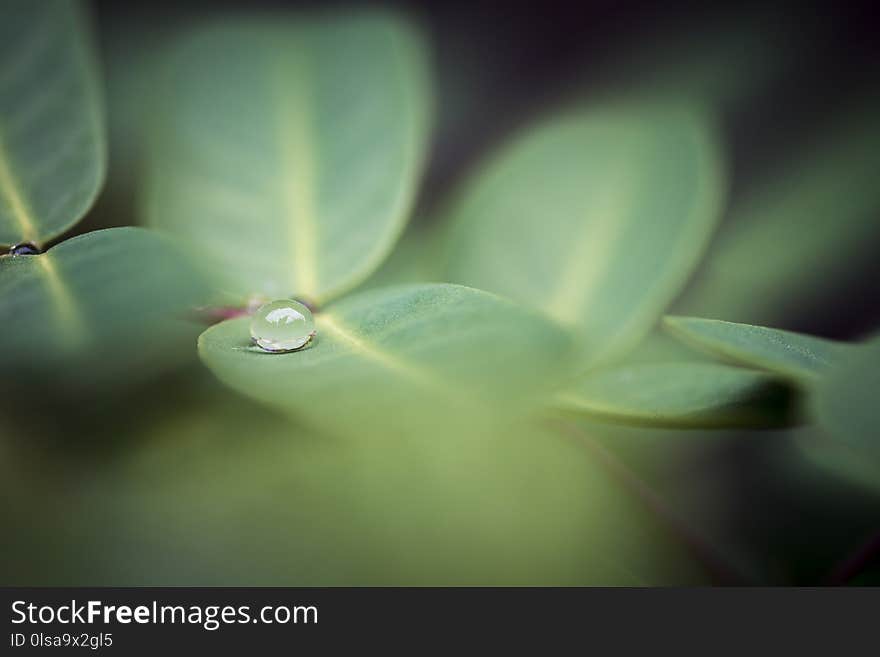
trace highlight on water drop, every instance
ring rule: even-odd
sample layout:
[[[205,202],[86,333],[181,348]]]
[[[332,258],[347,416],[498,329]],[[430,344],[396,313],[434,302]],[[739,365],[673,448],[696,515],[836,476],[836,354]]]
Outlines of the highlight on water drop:
[[[305,305],[292,299],[281,299],[264,304],[258,308],[252,317],[250,331],[253,342],[264,351],[272,353],[285,353],[300,350],[309,345],[316,332],[313,315]]]

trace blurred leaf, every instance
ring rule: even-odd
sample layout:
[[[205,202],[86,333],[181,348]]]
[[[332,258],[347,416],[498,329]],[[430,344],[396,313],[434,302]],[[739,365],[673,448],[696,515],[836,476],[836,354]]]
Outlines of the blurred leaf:
[[[438,282],[443,280],[442,269],[438,252],[441,242],[437,237],[437,229],[432,226],[427,227],[410,225],[382,265],[357,288],[357,292],[406,283],[417,283]]]
[[[193,305],[205,301],[205,287],[185,259],[165,238],[140,228],[112,228],[71,238],[37,256],[0,256],[0,323],[3,327],[0,342],[7,382],[33,378],[44,387],[65,387],[69,394],[103,383],[121,386],[180,357],[180,350],[171,349],[195,338],[194,327],[183,320]]]
[[[711,363],[681,362],[677,363],[650,363],[624,366],[597,372],[582,378],[557,397],[555,406],[563,410],[601,419],[633,424],[688,428],[744,426],[751,427],[779,426],[790,421],[790,390],[771,375],[730,366]]]
[[[821,379],[815,390],[814,411],[819,422],[830,434],[860,450],[872,453],[877,461],[876,465],[880,473],[880,337],[855,347]]]
[[[572,343],[567,333],[539,315],[488,293],[458,286],[437,284],[403,286],[369,291],[346,298],[316,315],[317,335],[312,345],[301,351],[285,354],[269,354],[250,344],[249,317],[224,322],[207,330],[198,341],[201,358],[224,383],[251,397],[292,411],[321,426],[353,431],[360,436],[386,424],[390,416],[399,427],[429,426],[453,406],[457,411],[445,420],[449,427],[471,424],[481,412],[481,402],[489,399],[514,404],[528,394],[557,383],[565,371]]]
[[[811,382],[828,370],[848,348],[846,344],[792,332],[769,328],[700,318],[680,317],[665,317],[664,325],[675,335],[686,342],[713,354],[743,365],[764,369],[794,380]]]
[[[633,585],[705,581],[678,541],[605,472],[579,443],[527,425],[498,423],[488,431],[481,427],[454,434],[442,423],[400,439],[386,437],[368,443],[313,434],[262,408],[220,390],[195,402],[177,394],[175,407],[144,426],[142,414],[130,431],[128,445],[115,459],[69,458],[28,470],[15,499],[0,494],[1,515],[11,540],[4,542],[3,583],[118,585],[289,585],[614,584]],[[0,467],[20,463],[10,454]],[[1,476],[2,492],[15,492]],[[47,526],[56,538],[46,541]]]
[[[428,85],[421,43],[408,25],[382,14],[356,14],[335,19],[259,20],[223,23],[193,32],[171,55],[166,89],[154,128],[149,181],[145,197],[147,220],[191,242],[213,262],[218,282],[233,295],[296,296],[320,303],[358,284],[382,262],[405,224],[424,158],[428,123]]]
[[[579,330],[585,344],[583,361],[593,363],[632,346],[644,336],[683,284],[700,257],[719,215],[723,184],[721,164],[713,133],[699,115],[685,107],[660,106],[654,108],[616,107],[573,114],[542,125],[509,145],[469,186],[453,212],[449,270],[452,280],[490,290],[540,308],[556,319]]]
[[[826,315],[836,293],[841,303],[851,304],[855,292],[849,284],[858,269],[873,265],[880,240],[880,224],[876,221],[880,207],[880,187],[875,183],[880,165],[880,104],[876,100],[848,113],[817,138],[806,134],[803,141],[810,146],[793,155],[775,176],[766,177],[753,192],[737,204],[707,256],[705,271],[698,274],[694,286],[676,306],[678,313],[766,324],[779,323],[821,302]]]
[[[807,427],[791,435],[792,444],[799,452],[799,459],[795,459],[791,467],[802,467],[806,464],[821,472],[828,473],[858,487],[876,499],[880,499],[880,460],[877,456],[876,441],[876,433],[869,435],[869,442],[858,440],[865,435],[850,434],[845,431],[842,424],[830,427],[828,415],[824,415],[819,417],[820,425]],[[848,496],[838,495],[840,500],[849,500]]]
[[[666,331],[655,329],[644,338],[622,358],[614,362],[614,367],[623,364],[628,365],[648,363],[714,362],[712,357],[684,344]]]
[[[105,138],[94,57],[78,3],[65,0],[30,1],[26,0],[5,0],[0,6],[0,244],[13,244],[26,241],[41,244],[69,229],[82,217],[95,200],[105,174]]]

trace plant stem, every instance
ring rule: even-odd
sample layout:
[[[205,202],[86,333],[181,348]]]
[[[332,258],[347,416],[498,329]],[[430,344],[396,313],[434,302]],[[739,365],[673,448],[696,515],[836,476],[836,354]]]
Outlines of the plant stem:
[[[629,467],[597,441],[569,422],[561,421],[556,424],[563,433],[577,440],[586,447],[608,473],[633,495],[674,534],[678,537],[692,555],[708,572],[716,584],[739,586],[755,584],[751,578],[719,554],[718,550],[695,531],[663,501],[657,493]]]
[[[246,308],[227,306],[219,307],[201,307],[194,309],[193,314],[194,319],[199,322],[210,325],[249,314]]]

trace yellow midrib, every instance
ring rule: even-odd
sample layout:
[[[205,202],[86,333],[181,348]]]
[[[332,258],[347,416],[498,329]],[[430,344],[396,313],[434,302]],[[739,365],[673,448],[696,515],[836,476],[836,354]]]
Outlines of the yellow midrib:
[[[360,356],[377,364],[384,368],[412,381],[426,388],[442,391],[445,395],[455,395],[454,390],[445,382],[435,376],[430,372],[403,360],[363,340],[354,334],[337,319],[327,313],[319,315],[319,322],[322,329],[327,329],[354,352]]]
[[[292,91],[291,86],[298,84],[301,89],[307,89],[309,81],[308,64],[302,52],[281,59],[275,72],[279,105],[276,117],[281,170],[279,180],[287,220],[286,224],[289,255],[292,261],[291,293],[312,300],[316,300],[318,289],[317,262],[316,258],[317,230],[314,197],[317,152],[312,137],[313,122],[310,110],[303,94]]]
[[[37,232],[35,222],[28,204],[20,190],[20,187],[9,165],[9,155],[4,142],[2,131],[0,131],[0,194],[5,199],[13,217],[21,232],[21,241],[35,242],[37,238]]]
[[[565,261],[557,278],[559,286],[551,296],[545,306],[546,312],[555,319],[568,325],[582,323],[584,310],[589,307],[603,283],[603,275],[613,257],[619,257],[612,248],[614,243],[618,241],[627,225],[625,218],[632,208],[632,194],[627,191],[634,189],[632,163],[637,161],[632,155],[631,145],[638,143],[635,135],[626,135],[617,155],[606,167],[606,174],[602,183],[597,189],[598,194],[583,217],[583,227]]]
[[[56,308],[64,343],[68,347],[75,347],[85,337],[85,329],[82,316],[76,306],[68,288],[60,276],[54,262],[48,252],[34,257],[39,264],[45,276],[46,281],[50,296]]]

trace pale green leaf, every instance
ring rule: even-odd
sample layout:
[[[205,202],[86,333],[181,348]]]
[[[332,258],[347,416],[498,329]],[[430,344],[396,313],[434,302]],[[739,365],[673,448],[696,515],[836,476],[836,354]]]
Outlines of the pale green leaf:
[[[791,395],[790,390],[771,375],[721,364],[690,362],[669,362],[629,365],[599,371],[580,379],[557,396],[554,406],[565,411],[629,424],[680,427],[776,426],[789,421]]]
[[[242,393],[296,413],[321,426],[354,428],[363,436],[373,426],[385,423],[390,413],[400,425],[409,420],[425,425],[437,420],[430,410],[456,408],[447,423],[470,423],[469,412],[479,413],[479,405],[489,399],[512,403],[531,392],[559,382],[570,355],[572,342],[568,334],[541,316],[489,293],[453,285],[435,284],[383,288],[348,297],[316,315],[317,334],[311,346],[299,352],[271,355],[250,344],[249,318],[234,319],[209,328],[198,341],[201,358],[223,382]]]
[[[190,346],[196,327],[185,320],[195,304],[206,301],[206,288],[183,255],[165,238],[140,228],[115,228],[93,232],[67,240],[37,256],[0,256],[0,350],[8,383],[34,380],[44,387],[68,387],[70,393],[105,381],[119,387],[142,374],[182,357],[181,346]]]
[[[692,345],[734,362],[770,371],[791,379],[808,382],[814,380],[828,370],[848,348],[846,344],[793,332],[770,328],[708,319],[685,317],[665,317],[664,324],[676,336]]]
[[[355,14],[343,17],[263,20],[241,20],[204,27],[185,37],[172,54],[153,131],[145,211],[149,223],[176,234],[209,259],[223,288],[241,298],[260,293],[271,297],[294,296],[320,303],[358,284],[382,262],[405,224],[425,155],[429,107],[429,94],[423,52],[417,36],[407,24],[384,14]]]
[[[714,134],[702,115],[687,106],[612,107],[578,112],[544,123],[517,139],[497,156],[465,191],[454,210],[448,269],[452,280],[496,292],[544,310],[549,316],[580,331],[585,346],[583,361],[592,363],[630,347],[645,335],[681,287],[701,255],[718,217],[724,182]]]
[[[69,0],[6,0],[0,4],[0,244],[12,245],[23,241],[41,244],[69,229],[85,214],[95,200],[105,174],[105,137],[95,61],[79,4]]]
[[[815,414],[822,427],[832,435],[858,449],[873,453],[876,467],[880,468],[880,402],[880,338],[876,338],[867,343],[854,347],[840,363],[829,371],[816,387],[813,403]]]

